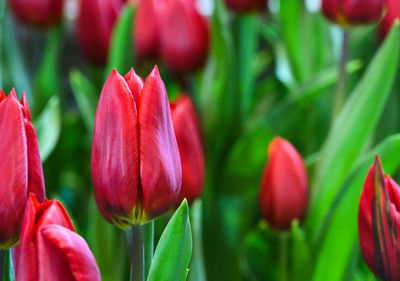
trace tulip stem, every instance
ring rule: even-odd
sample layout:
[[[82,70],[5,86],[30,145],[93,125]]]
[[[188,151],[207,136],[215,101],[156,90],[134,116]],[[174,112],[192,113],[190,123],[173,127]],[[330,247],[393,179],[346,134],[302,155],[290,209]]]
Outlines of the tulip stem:
[[[0,279],[1,281],[4,280],[4,271],[5,261],[6,251],[4,250],[0,250]]]
[[[131,251],[131,261],[132,269],[131,267],[132,277],[132,281],[145,281],[145,262],[144,239],[144,226],[140,225],[132,225],[132,238],[130,247]]]
[[[337,86],[334,98],[332,121],[334,121],[341,110],[345,101],[347,78],[346,67],[348,59],[349,53],[349,31],[343,28],[343,35],[341,55],[339,66],[338,79]]]
[[[281,234],[279,234],[279,281],[287,281],[288,279],[288,235],[285,233]]]
[[[147,279],[153,257],[154,249],[154,221],[152,221],[144,225],[144,250],[145,270],[145,278]]]

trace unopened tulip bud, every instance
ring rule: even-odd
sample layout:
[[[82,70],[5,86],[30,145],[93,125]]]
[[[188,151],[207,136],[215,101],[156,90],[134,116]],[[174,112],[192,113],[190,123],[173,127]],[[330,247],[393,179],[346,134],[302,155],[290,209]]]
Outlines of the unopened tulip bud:
[[[385,0],[322,0],[322,10],[324,14],[329,20],[342,26],[350,26],[366,24],[373,23],[377,23],[383,16]]]
[[[133,223],[144,223],[161,215],[169,210],[175,203],[180,193],[182,181],[182,171],[178,148],[171,119],[171,115],[165,86],[156,66],[144,83],[140,77],[135,74],[133,70],[123,78],[115,69],[106,81],[102,90],[96,113],[92,152],[92,175],[95,191],[95,198],[100,211],[106,219],[124,229]]]
[[[190,99],[187,95],[181,95],[179,99],[174,103],[171,104],[171,108],[172,120],[176,137],[179,150],[182,167],[182,188],[176,206],[179,206],[183,199],[187,199],[190,204],[201,195],[204,178],[204,157],[197,116],[193,105]]]
[[[260,11],[265,10],[267,6],[268,0],[226,0],[226,3],[229,8],[236,12],[241,13],[247,13]]]
[[[43,173],[39,150],[37,137],[31,121],[30,112],[26,98],[24,93],[20,102],[13,89],[6,99],[4,94],[0,89],[0,154],[1,155],[0,168],[0,249],[5,249],[10,248],[16,245],[19,239],[19,235],[25,206],[29,193],[35,194],[40,202],[44,201],[45,195]]]
[[[97,264],[86,242],[76,233],[72,223],[67,213],[59,201],[53,200],[46,200],[42,203],[38,202],[32,193],[26,205],[22,228],[20,245],[13,250],[13,255],[15,267],[15,273],[16,281],[43,281],[52,280],[67,281],[71,280],[80,281],[100,281],[101,277]]]
[[[260,204],[262,215],[272,228],[279,230],[286,230],[290,229],[292,221],[296,218],[300,223],[304,219],[307,208],[309,196],[307,174],[302,158],[291,143],[281,138],[276,138],[269,144],[268,155],[268,162],[265,168],[261,184]]]
[[[362,256],[373,273],[379,278],[386,281],[395,281],[400,280],[400,258],[399,254],[400,250],[399,242],[400,220],[400,188],[390,176],[385,177],[378,155],[375,162],[371,167],[367,175],[359,204],[358,219],[359,239]]]
[[[63,0],[34,0],[36,1],[28,0],[10,0],[10,5],[13,12],[18,19],[26,24],[38,27],[49,27],[53,25],[57,24],[61,21],[64,2]]]

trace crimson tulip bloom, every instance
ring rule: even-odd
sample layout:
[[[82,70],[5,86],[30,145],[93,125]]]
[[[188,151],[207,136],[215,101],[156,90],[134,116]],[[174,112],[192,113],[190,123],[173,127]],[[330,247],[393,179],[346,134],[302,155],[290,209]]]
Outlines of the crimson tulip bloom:
[[[186,198],[190,204],[200,196],[203,187],[204,173],[204,157],[198,122],[195,110],[190,98],[186,95],[181,95],[181,96],[176,103],[171,103],[171,112],[174,129],[179,150],[182,167],[182,188],[176,205],[179,205]]]
[[[132,69],[124,78],[113,69],[102,90],[96,113],[92,150],[92,175],[95,191],[95,198],[100,211],[106,219],[125,229],[131,223],[143,223],[157,217],[167,211],[175,204],[180,192],[182,180],[182,172],[180,158],[172,123],[170,109],[165,87],[156,66],[143,84],[141,77],[136,75]]]
[[[379,29],[381,37],[384,38],[389,32],[393,24],[396,19],[400,19],[400,1],[396,0],[386,0],[386,13],[383,19],[380,24]]]
[[[0,89],[0,134],[1,138],[0,145],[0,155],[1,155],[0,168],[0,249],[6,249],[14,246],[18,241],[24,210],[28,195],[31,192],[35,194],[39,201],[43,201],[45,196],[43,173],[39,151],[37,137],[31,121],[30,112],[26,98],[24,93],[20,102],[13,89],[6,99],[4,94]]]
[[[54,280],[97,281],[101,280],[99,269],[93,256],[86,242],[76,233],[72,223],[67,213],[59,201],[53,200],[47,200],[43,203],[39,203],[33,194],[31,194],[27,203],[23,221],[23,225],[21,233],[20,245],[13,250],[14,258],[16,281],[43,281]]]
[[[322,10],[325,16],[331,21],[343,26],[348,26],[365,24],[378,22],[383,16],[385,0],[322,0]]]
[[[157,57],[160,49],[160,17],[164,10],[165,6],[165,0],[146,0],[142,1],[138,1],[138,5],[135,18],[134,34],[136,53],[139,59],[150,57]]]
[[[304,219],[308,203],[309,196],[307,174],[302,158],[291,143],[281,138],[276,138],[269,144],[268,155],[269,159],[264,171],[261,184],[260,204],[262,215],[273,228],[280,230],[286,230],[290,229],[292,220],[297,219],[301,222]]]
[[[104,64],[107,60],[110,41],[113,28],[116,20],[126,1],[126,0],[84,0],[80,2],[80,11],[77,26],[77,32],[81,47],[86,57],[94,63],[100,64]]]
[[[371,271],[379,278],[386,281],[395,281],[400,280],[400,258],[399,254],[400,249],[399,245],[400,239],[399,233],[400,229],[400,188],[390,176],[385,177],[378,155],[375,162],[371,167],[366,178],[359,205],[358,218],[359,239],[362,255]]]
[[[226,3],[229,8],[236,12],[241,13],[246,13],[259,11],[264,10],[267,6],[268,0],[226,0]]]
[[[28,0],[10,0],[10,5],[13,12],[16,17],[21,21],[27,24],[32,25],[38,27],[49,27],[53,25],[57,24],[61,21],[64,2],[63,0],[34,0],[36,1]]]
[[[166,65],[172,70],[176,72],[194,71],[203,66],[207,59],[209,47],[209,28],[208,23],[205,18],[200,15],[196,8],[194,0],[168,0],[165,10],[161,17],[160,34],[160,38],[161,56]]]

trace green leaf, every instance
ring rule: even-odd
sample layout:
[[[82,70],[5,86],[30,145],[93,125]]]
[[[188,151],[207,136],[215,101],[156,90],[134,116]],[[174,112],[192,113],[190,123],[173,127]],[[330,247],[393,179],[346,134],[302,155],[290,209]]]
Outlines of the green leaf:
[[[73,70],[70,74],[70,82],[73,94],[77,103],[83,119],[84,123],[86,127],[89,132],[93,132],[95,116],[96,112],[96,108],[98,100],[98,92],[94,85],[78,70]]]
[[[48,102],[42,112],[37,119],[33,122],[36,132],[38,139],[41,159],[43,163],[53,151],[57,144],[60,136],[62,123],[61,122],[61,114],[60,101],[58,96],[53,96]]]
[[[12,249],[10,249],[5,252],[4,261],[4,265],[3,280],[6,281],[15,281],[15,277],[12,259],[11,250]],[[1,266],[3,266],[2,264]]]
[[[324,239],[319,247],[318,245],[319,252],[317,256],[315,268],[312,280],[317,281],[321,280],[328,281],[332,281],[349,280],[351,276],[347,276],[354,272],[354,264],[352,268],[354,253],[356,253],[356,259],[360,255],[357,246],[358,241],[357,218],[357,214],[360,195],[369,167],[373,164],[375,155],[379,155],[386,173],[391,174],[395,172],[400,166],[400,134],[389,137],[370,152],[360,163],[343,186],[336,200],[337,204],[331,208],[329,215],[329,219],[323,234]],[[346,276],[350,277],[345,279]]]
[[[399,29],[397,24],[392,30],[386,40],[373,59],[363,77],[347,101],[343,109],[335,121],[321,152],[321,159],[317,167],[310,209],[307,220],[307,225],[314,240],[318,240],[319,234],[321,230],[321,226],[343,183],[357,162],[361,154],[365,148],[380,118],[389,95],[392,84],[395,77],[398,60],[399,51]]]
[[[300,227],[298,221],[293,221],[292,226],[291,239],[292,237],[292,260],[293,264],[292,275],[292,280],[303,281],[309,281],[309,275],[312,269],[311,257],[312,257],[310,249],[307,243],[306,237],[304,231]]]
[[[190,260],[192,252],[192,236],[189,218],[189,208],[186,200],[184,200],[181,205],[172,217],[162,234],[157,246],[152,264],[151,265],[149,275],[147,281],[181,281],[186,280],[187,270]]]
[[[134,16],[136,8],[136,5],[127,4],[123,10],[114,27],[111,39],[110,47],[110,51],[105,74],[106,79],[114,67],[121,73],[127,73],[134,63],[133,59],[133,55],[134,51],[132,41],[132,31]]]

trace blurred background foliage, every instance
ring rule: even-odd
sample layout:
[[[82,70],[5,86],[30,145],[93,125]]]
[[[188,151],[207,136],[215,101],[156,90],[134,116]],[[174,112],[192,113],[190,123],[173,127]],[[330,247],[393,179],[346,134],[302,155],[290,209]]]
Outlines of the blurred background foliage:
[[[195,102],[201,120],[206,161],[206,181],[202,198],[191,207],[194,247],[189,280],[278,280],[281,238],[261,220],[258,207],[258,198],[261,175],[267,159],[266,151],[270,141],[276,134],[290,140],[304,157],[308,168],[312,197],[307,219],[302,227],[295,222],[291,231],[283,236],[289,247],[290,280],[375,280],[360,257],[356,217],[359,197],[365,175],[375,153],[379,152],[386,172],[394,174],[400,165],[399,79],[395,79],[398,67],[399,34],[396,28],[384,43],[379,42],[375,26],[358,27],[350,31],[350,55],[346,68],[348,79],[346,104],[336,119],[332,117],[333,97],[338,76],[337,70],[342,40],[340,28],[327,22],[319,10],[319,0],[275,0],[270,2],[268,13],[236,15],[228,11],[222,0],[204,0],[200,2],[209,18],[211,34],[210,55],[204,68],[196,73],[176,76],[163,65],[159,66],[171,100],[181,92],[187,92]],[[0,86],[5,92],[15,87],[19,95],[26,91],[39,141],[48,197],[61,200],[73,218],[77,230],[88,242],[97,260],[104,280],[128,280],[129,267],[124,233],[106,222],[100,215],[94,202],[90,168],[91,143],[96,106],[103,83],[113,67],[125,74],[132,65],[143,78],[149,73],[150,65],[136,65],[131,37],[135,8],[127,4],[114,26],[108,60],[105,66],[92,65],[84,58],[78,47],[75,31],[77,2],[72,0],[67,1],[64,22],[51,30],[43,31],[26,26],[14,19],[5,0],[0,1]],[[156,220],[156,237],[160,236],[169,215]]]

